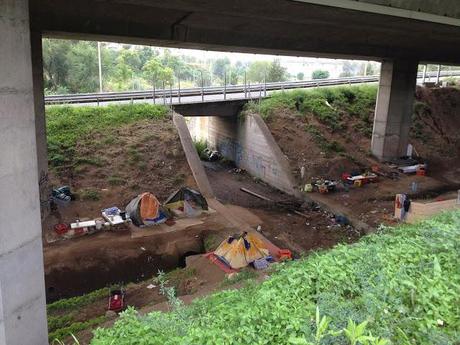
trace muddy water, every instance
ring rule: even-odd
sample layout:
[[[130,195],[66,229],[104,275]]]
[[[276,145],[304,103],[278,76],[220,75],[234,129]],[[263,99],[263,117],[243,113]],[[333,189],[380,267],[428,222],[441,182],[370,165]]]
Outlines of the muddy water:
[[[91,264],[85,265],[70,265],[53,269],[45,274],[45,282],[47,294],[47,304],[60,299],[72,297],[85,294],[98,289],[116,284],[126,285],[127,283],[143,281],[157,274],[159,270],[165,271],[169,271],[182,266],[185,261],[185,257],[193,253],[203,253],[204,249],[201,239],[190,239],[186,244],[182,244],[180,249],[177,253],[160,255],[151,251],[142,251],[137,257],[124,257],[119,260],[104,260],[90,261]]]

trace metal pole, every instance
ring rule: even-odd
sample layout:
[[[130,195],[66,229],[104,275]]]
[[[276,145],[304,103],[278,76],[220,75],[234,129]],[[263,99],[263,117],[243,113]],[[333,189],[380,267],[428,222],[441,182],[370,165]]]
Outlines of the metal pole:
[[[163,88],[162,92],[163,94],[163,105],[166,105],[166,98],[165,87],[165,83],[163,80],[162,84]]]
[[[247,97],[247,81],[246,70],[244,73],[244,88],[245,100]]]
[[[363,74],[365,78],[367,75],[367,70],[369,61],[366,61],[364,68],[364,73]]]
[[[249,97],[251,100],[252,95],[251,90],[251,83],[250,82],[248,83],[249,89]]]
[[[170,83],[170,106],[172,103],[172,83]]]
[[[153,103],[156,104],[156,92],[155,79],[153,82]]]
[[[438,65],[436,84],[439,85],[440,83],[441,66],[442,65]]]
[[[181,101],[181,88],[180,79],[180,75],[178,78],[178,102],[180,105]]]
[[[426,79],[427,65],[424,65],[423,74],[422,84],[424,84]]]
[[[101,49],[101,42],[99,42],[97,43],[98,51],[98,59],[99,77],[99,85],[100,93],[104,92],[103,91],[102,74],[102,66]]]
[[[267,95],[266,80],[266,78],[264,78],[264,97],[268,96]]]
[[[224,100],[226,100],[226,94],[227,78],[227,74],[225,70],[224,72],[224,92],[223,97],[224,95]]]
[[[200,71],[201,75],[201,94],[202,102],[204,102],[204,86],[203,75],[202,71]]]

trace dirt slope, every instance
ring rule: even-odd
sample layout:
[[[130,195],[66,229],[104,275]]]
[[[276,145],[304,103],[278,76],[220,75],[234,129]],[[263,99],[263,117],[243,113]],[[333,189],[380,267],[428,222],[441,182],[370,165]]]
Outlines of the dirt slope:
[[[275,139],[289,159],[294,176],[300,179],[300,168],[305,166],[307,178],[314,177],[322,177],[339,178],[342,171],[349,171],[370,166],[376,162],[370,153],[370,146],[375,102],[357,116],[351,115],[346,112],[340,112],[341,129],[332,129],[313,114],[306,114],[302,116],[295,110],[283,108],[278,110],[275,115],[268,118],[267,123]],[[460,164],[460,107],[460,91],[454,88],[434,89],[418,88],[414,108],[413,123],[410,142],[414,145],[418,153],[424,157],[430,165],[430,175],[442,179],[457,183]]]
[[[108,131],[95,133],[88,138],[81,138],[76,147],[76,156],[81,157],[72,167],[61,171],[52,170],[50,174],[51,186],[69,185],[77,195],[77,200],[73,201],[69,207],[61,208],[53,214],[52,224],[58,219],[65,222],[70,222],[79,217],[85,217],[92,218],[100,215],[101,209],[113,206],[124,208],[133,197],[142,192],[147,191],[154,193],[163,202],[171,192],[185,185],[196,186],[182,149],[178,135],[172,122],[169,118],[159,119],[143,120]]]

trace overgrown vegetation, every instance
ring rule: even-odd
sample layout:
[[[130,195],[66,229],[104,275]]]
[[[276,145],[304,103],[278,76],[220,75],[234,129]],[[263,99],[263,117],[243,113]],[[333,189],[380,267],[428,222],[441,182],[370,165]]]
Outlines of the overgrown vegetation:
[[[104,288],[102,289],[96,290],[92,292],[85,295],[74,297],[66,299],[62,299],[47,305],[47,310],[49,314],[56,311],[63,311],[71,309],[77,309],[92,303],[97,300],[104,296],[108,296],[109,292],[109,288]]]
[[[370,111],[374,109],[376,100],[377,90],[377,85],[363,85],[357,86],[326,87],[314,89],[300,90],[295,90],[287,92],[281,92],[275,93],[269,98],[262,100],[261,104],[250,103],[248,106],[251,111],[260,111],[262,117],[267,120],[277,112],[283,109],[296,110],[301,115],[313,114],[317,119],[332,129],[337,130],[343,128],[345,124],[342,118],[345,113],[357,118],[371,125],[369,118]]]
[[[75,148],[79,140],[120,126],[120,125],[132,123],[144,119],[156,119],[165,117],[167,113],[167,108],[159,105],[139,104],[134,104],[130,105],[112,105],[104,107],[83,106],[79,107],[75,106],[50,106],[46,108],[47,133],[49,161],[52,167],[59,168],[84,164],[99,165],[104,163],[95,157],[88,156],[82,157],[75,157]],[[117,140],[113,135],[109,135],[110,140]]]
[[[339,245],[331,250],[318,252],[295,262],[280,264],[270,278],[259,285],[252,284],[242,289],[224,291],[196,301],[188,307],[178,306],[170,313],[154,312],[141,317],[132,308],[125,312],[112,328],[96,330],[91,345],[128,344],[345,344],[396,344],[400,345],[419,344],[440,345],[457,344],[460,339],[460,322],[458,318],[460,311],[460,269],[458,265],[458,253],[460,249],[460,212],[450,212],[416,225],[406,225],[395,228],[381,228],[378,234],[368,235],[354,245]]]
[[[66,299],[62,299],[47,305],[48,323],[49,341],[51,344],[56,343],[80,331],[97,325],[105,321],[104,310],[102,310],[100,316],[89,320],[82,321],[79,317],[79,312],[81,308],[93,303],[103,297],[108,296],[109,292],[109,288],[103,288],[84,295]]]
[[[207,148],[207,142],[204,140],[195,140],[194,143],[195,148],[199,157],[201,158],[205,149]]]

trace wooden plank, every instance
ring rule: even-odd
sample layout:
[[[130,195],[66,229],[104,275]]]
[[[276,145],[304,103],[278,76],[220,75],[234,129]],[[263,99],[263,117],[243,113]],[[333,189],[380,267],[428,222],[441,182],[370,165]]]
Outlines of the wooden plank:
[[[269,198],[254,192],[248,189],[241,187],[240,190],[242,190],[244,192],[261,199],[267,201],[273,202],[275,201]]]

